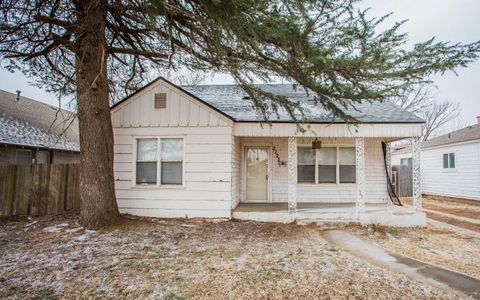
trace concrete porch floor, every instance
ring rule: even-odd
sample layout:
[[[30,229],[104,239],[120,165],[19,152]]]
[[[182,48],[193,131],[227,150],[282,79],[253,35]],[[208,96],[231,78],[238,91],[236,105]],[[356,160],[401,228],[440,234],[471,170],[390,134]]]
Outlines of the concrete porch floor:
[[[388,204],[375,204],[369,203],[365,204],[365,211],[357,214],[355,203],[297,203],[297,212],[294,221],[288,211],[288,203],[240,203],[232,212],[232,218],[239,220],[249,220],[263,222],[272,222],[289,223],[295,221],[299,222],[303,224],[307,223],[336,222],[355,223],[364,225],[371,224],[376,224],[390,226],[406,227],[417,226],[426,226],[426,215],[422,212],[415,212],[410,208]]]

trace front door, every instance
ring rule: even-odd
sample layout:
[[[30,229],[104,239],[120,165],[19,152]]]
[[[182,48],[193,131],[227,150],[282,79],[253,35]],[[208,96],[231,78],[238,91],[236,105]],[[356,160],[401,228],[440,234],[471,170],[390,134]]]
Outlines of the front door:
[[[245,155],[246,157],[246,201],[251,202],[268,202],[268,187],[269,153],[269,148],[265,147],[247,147]]]

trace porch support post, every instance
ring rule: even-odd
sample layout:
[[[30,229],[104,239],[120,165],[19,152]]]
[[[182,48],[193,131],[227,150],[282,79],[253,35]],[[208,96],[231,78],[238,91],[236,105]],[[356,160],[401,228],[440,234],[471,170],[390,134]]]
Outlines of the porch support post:
[[[364,159],[364,138],[356,138],[356,182],[357,186],[356,207],[356,212],[357,214],[365,211],[365,182]]]
[[[392,177],[392,172],[391,155],[391,143],[389,142],[387,142],[385,143],[386,147],[386,162],[387,174],[388,178],[390,181],[391,183]]]
[[[417,136],[417,138],[411,138],[412,152],[412,173],[413,203],[413,207],[414,211],[421,210],[422,206],[421,187],[420,159],[420,140]]]
[[[297,142],[296,137],[289,137],[288,140],[288,209],[293,221],[295,218],[297,207],[296,189],[297,177]]]

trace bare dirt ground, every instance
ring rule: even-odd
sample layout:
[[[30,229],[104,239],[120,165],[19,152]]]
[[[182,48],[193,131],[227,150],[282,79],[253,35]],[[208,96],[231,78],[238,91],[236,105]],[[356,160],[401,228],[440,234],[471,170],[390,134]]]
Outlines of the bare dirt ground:
[[[480,201],[471,200],[446,197],[429,195],[422,196],[422,207],[427,210],[427,217],[436,220],[478,232],[480,232]],[[412,198],[406,197],[401,199],[401,202],[410,206],[412,205]]]
[[[296,298],[353,299],[414,299],[456,299],[456,295],[413,280],[403,275],[373,265],[337,248],[322,237],[324,231],[319,227],[248,222],[208,222],[196,220],[126,219],[121,224],[97,231],[87,231],[77,225],[75,215],[65,215],[50,218],[9,220],[0,222],[0,298],[13,299],[97,298],[124,299],[177,299],[181,298],[210,299],[288,299]],[[454,253],[453,244],[439,242],[446,237],[461,243],[462,239],[429,228],[402,232],[392,239],[378,237],[379,243],[401,245],[402,239],[407,242],[405,249],[409,249],[410,245],[418,244],[422,251],[445,251],[454,255],[454,259],[466,259],[470,254],[470,249],[479,246],[478,241],[466,240],[455,250],[465,254]],[[472,268],[478,265],[478,261],[472,260]],[[361,235],[363,229],[353,228]],[[426,241],[435,241],[432,246]],[[436,238],[425,238],[433,234]]]

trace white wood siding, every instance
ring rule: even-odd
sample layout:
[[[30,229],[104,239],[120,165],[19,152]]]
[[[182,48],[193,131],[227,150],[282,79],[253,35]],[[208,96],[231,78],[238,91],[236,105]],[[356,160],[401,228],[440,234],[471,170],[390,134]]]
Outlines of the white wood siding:
[[[232,209],[236,207],[240,201],[241,195],[241,151],[240,138],[232,136],[232,172],[231,176],[232,180]]]
[[[158,81],[140,92],[113,109],[112,110],[112,117],[113,127],[117,128],[128,127],[191,127],[200,126],[204,127],[227,126],[231,127],[233,124],[231,120],[213,109],[191,97],[175,87],[159,79]],[[166,109],[154,109],[154,93],[167,93],[167,105]]]
[[[422,193],[429,194],[480,200],[480,141],[476,142],[452,145],[448,145],[440,147],[422,149],[421,157]],[[456,169],[443,169],[443,153],[455,153],[456,161]]]
[[[224,116],[165,82],[159,81],[112,110],[112,117],[114,128],[114,170],[117,201],[121,212],[144,216],[167,217],[230,217],[232,202],[232,149],[233,145],[232,132],[233,122]],[[135,160],[134,153],[135,137],[184,137],[184,159],[184,187],[135,186],[134,177]],[[154,94],[158,92],[167,92],[167,109],[153,109]]]

